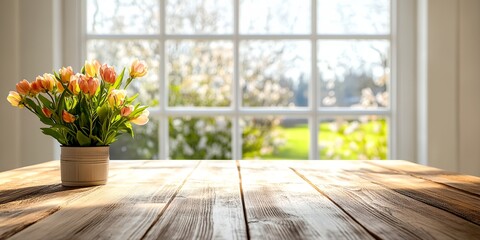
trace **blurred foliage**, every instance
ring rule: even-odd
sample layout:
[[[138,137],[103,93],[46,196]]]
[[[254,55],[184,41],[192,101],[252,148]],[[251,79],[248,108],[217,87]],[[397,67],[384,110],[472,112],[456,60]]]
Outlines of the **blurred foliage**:
[[[369,117],[360,117],[360,120],[348,120],[338,119],[335,121],[320,123],[319,136],[320,159],[357,159],[361,160],[372,159],[386,159],[388,151],[387,137],[388,127],[385,119],[377,119],[365,120]]]

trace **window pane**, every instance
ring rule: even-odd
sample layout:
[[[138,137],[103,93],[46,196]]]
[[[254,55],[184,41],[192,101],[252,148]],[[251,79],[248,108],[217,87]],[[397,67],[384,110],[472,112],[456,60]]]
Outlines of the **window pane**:
[[[159,99],[159,62],[160,58],[159,54],[159,42],[152,40],[89,40],[87,43],[87,59],[98,59],[102,64],[106,63],[113,66],[119,75],[123,67],[126,67],[126,74],[128,74],[128,69],[132,61],[136,58],[145,61],[148,67],[148,74],[144,77],[137,79],[131,83],[128,90],[130,94],[140,93],[137,99],[144,105],[157,106]]]
[[[158,131],[159,125],[157,117],[151,115],[149,118],[149,122],[145,125],[139,126],[132,124],[135,135],[133,139],[128,133],[126,133],[120,136],[116,142],[111,145],[110,152],[110,159],[116,160],[141,159],[159,159],[159,146]]]
[[[334,0],[318,0],[317,4],[318,10],[317,23],[318,33],[325,34],[388,34],[390,31],[390,0]]]
[[[320,159],[357,159],[361,160],[370,159],[387,159],[388,147],[388,123],[385,118],[378,116],[362,116],[358,117],[351,117],[347,118],[339,117],[327,119],[323,119],[320,123],[319,130],[319,141]]]
[[[309,131],[307,119],[298,119],[279,117],[253,117],[241,119],[242,135],[242,159],[309,159]]]
[[[87,0],[87,33],[94,34],[154,34],[159,33],[159,0]]]
[[[380,40],[376,41],[336,40],[320,40],[318,43],[318,62],[320,89],[320,105],[323,107],[339,107],[368,108],[389,107],[389,94],[388,90],[390,78],[389,57],[389,42]]]
[[[166,32],[172,34],[216,34],[233,33],[233,0],[168,0],[166,3]]]
[[[262,107],[283,107],[304,106],[308,106],[308,90],[310,79],[310,43],[307,41],[289,41],[244,41],[240,43],[240,78],[243,95],[243,106]]]
[[[229,106],[231,101],[231,87],[233,75],[233,43],[226,41],[187,41],[168,41],[166,44],[167,60],[167,69],[169,84],[169,106]]]
[[[240,33],[245,34],[306,34],[310,33],[311,11],[310,12],[311,5],[310,0],[240,0]]]
[[[225,117],[217,117],[213,118],[209,117],[173,117],[169,119],[169,153],[171,159],[232,159],[231,148],[231,129],[232,125],[230,119]]]

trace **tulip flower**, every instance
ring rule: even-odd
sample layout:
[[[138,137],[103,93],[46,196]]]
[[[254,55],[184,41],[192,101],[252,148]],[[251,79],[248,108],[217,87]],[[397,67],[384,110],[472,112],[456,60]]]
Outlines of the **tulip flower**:
[[[52,111],[49,109],[45,107],[43,107],[42,110],[43,114],[48,118],[50,118],[52,114]]]
[[[64,91],[64,87],[62,83],[58,81],[56,81],[56,92],[61,93]]]
[[[122,108],[120,112],[121,116],[126,117],[128,117],[134,109],[135,108],[131,105],[127,106],[126,106]]]
[[[101,64],[96,60],[94,60],[90,62],[89,61],[85,61],[84,70],[85,68],[85,73],[87,76],[88,77],[96,77],[97,73],[99,73],[99,68],[100,70]]]
[[[141,114],[141,115],[134,119],[133,119],[129,121],[137,125],[144,125],[149,122],[148,115],[149,117],[149,112],[148,110],[144,110]]]
[[[105,82],[107,82],[111,84],[114,84],[116,79],[116,73],[113,66],[109,66],[106,64],[105,64],[101,66],[100,70],[100,74],[102,78]]]
[[[97,78],[89,77],[81,77],[79,81],[79,86],[82,92],[90,96],[96,95],[95,94],[99,86],[99,81]]]
[[[68,88],[74,95],[78,95],[80,91],[79,82],[80,75],[75,75],[71,76],[70,82],[68,86]]]
[[[43,91],[43,88],[41,82],[42,81],[36,80],[32,82],[30,86],[31,87],[30,92],[33,96],[35,96],[39,93]]]
[[[146,65],[144,61],[140,61],[137,59],[135,59],[132,63],[130,69],[130,77],[133,78],[142,77],[146,75],[148,70]]]
[[[7,101],[11,103],[12,106],[22,108],[24,106],[22,102],[22,98],[19,93],[18,93],[14,91],[10,91],[8,97],[7,96]]]
[[[73,123],[75,120],[75,116],[69,113],[65,110],[63,110],[62,114],[62,118],[64,122],[69,123]]]
[[[51,74],[46,73],[42,76],[37,76],[36,80],[40,82],[42,87],[42,92],[45,91],[53,92],[54,86],[56,86],[56,81],[53,75]]]
[[[66,68],[64,67],[59,70],[61,80],[63,83],[67,83],[69,82],[72,75],[74,75],[74,74],[73,70],[71,66],[70,66]]]
[[[24,95],[28,95],[30,92],[31,87],[29,82],[25,79],[16,84],[16,89],[19,94]]]
[[[127,93],[126,92],[125,90],[119,90],[115,89],[109,94],[108,98],[108,102],[111,107],[117,107],[123,104],[124,101]]]

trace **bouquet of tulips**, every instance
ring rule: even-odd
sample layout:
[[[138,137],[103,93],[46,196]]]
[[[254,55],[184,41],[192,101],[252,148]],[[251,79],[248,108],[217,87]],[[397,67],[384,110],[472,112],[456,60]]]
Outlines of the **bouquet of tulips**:
[[[64,67],[52,74],[46,73],[38,77],[31,83],[26,80],[20,81],[16,86],[16,91],[10,91],[7,99],[13,106],[27,109],[36,115],[42,122],[50,127],[40,128],[44,134],[51,136],[64,146],[106,146],[114,142],[120,134],[127,133],[133,136],[132,123],[139,125],[147,124],[149,112],[146,106],[132,105],[138,94],[131,97],[127,96],[126,89],[133,80],[147,74],[147,67],[143,61],[134,60],[129,69],[129,77],[124,82],[125,68],[117,75],[114,68],[106,64],[101,65],[97,60],[86,61],[80,72],[75,74],[72,67]]]

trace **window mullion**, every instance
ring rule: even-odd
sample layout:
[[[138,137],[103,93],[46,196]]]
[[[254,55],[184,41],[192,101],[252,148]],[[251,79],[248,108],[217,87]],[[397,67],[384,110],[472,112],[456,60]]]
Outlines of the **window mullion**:
[[[159,76],[164,76],[157,80],[160,81],[159,87],[160,95],[160,103],[159,124],[159,132],[157,133],[159,138],[159,159],[169,159],[169,150],[168,146],[169,134],[168,117],[169,117],[166,113],[168,102],[168,82],[167,75],[165,71],[166,60],[165,47],[165,10],[166,5],[165,0],[159,0],[160,8],[160,34],[159,38],[160,50],[160,65],[159,63],[160,72]]]
[[[312,160],[319,159],[318,142],[318,105],[319,93],[317,84],[318,80],[317,73],[317,40],[316,36],[317,32],[317,0],[312,0],[311,13],[312,16],[311,19],[311,74],[310,99],[309,99],[311,114],[309,121],[310,138],[309,159]]]
[[[232,98],[234,113],[232,121],[232,159],[237,160],[242,159],[242,148],[241,129],[239,115],[239,111],[242,100],[240,90],[239,65],[239,27],[239,0],[234,0],[234,37],[233,41],[234,49],[234,69],[233,73],[234,75],[233,79]]]

